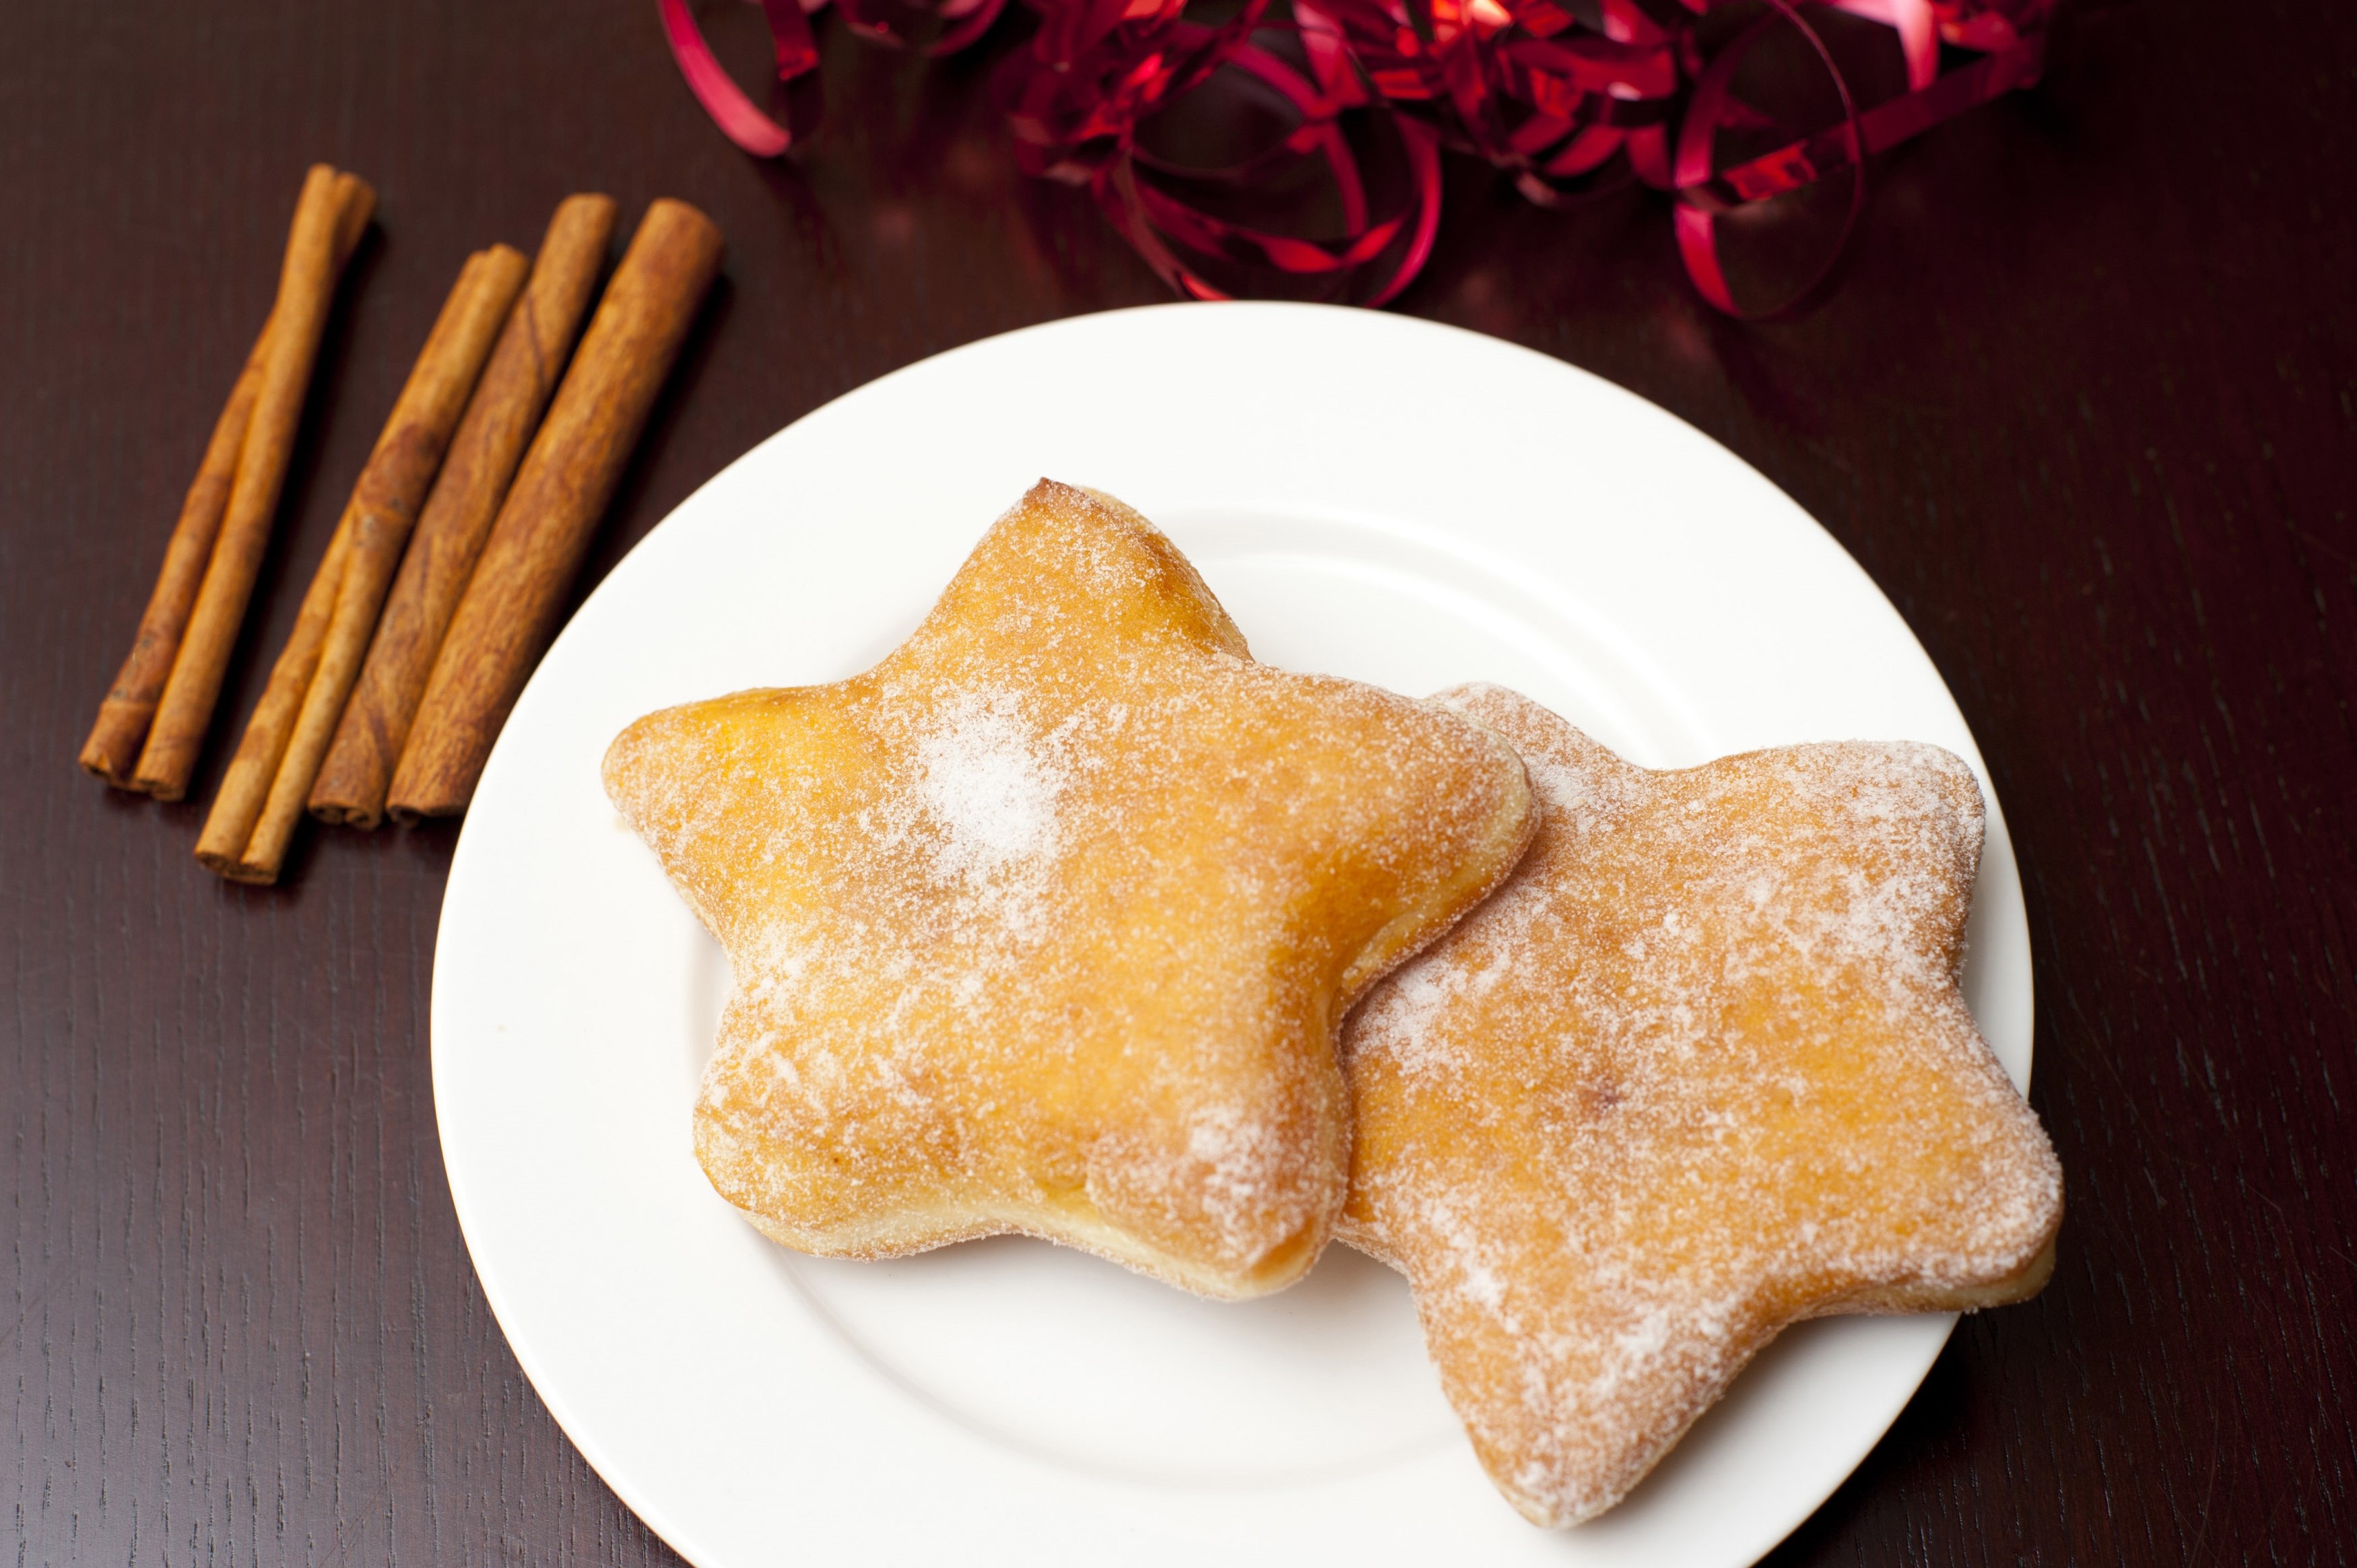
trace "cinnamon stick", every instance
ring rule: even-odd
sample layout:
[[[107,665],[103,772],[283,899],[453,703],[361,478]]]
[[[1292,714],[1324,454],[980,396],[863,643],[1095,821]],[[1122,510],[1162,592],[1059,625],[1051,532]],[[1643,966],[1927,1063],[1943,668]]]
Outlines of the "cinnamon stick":
[[[267,882],[275,878],[244,869],[244,849],[260,814],[324,641],[350,542],[349,510],[336,531],[298,608],[296,619],[210,808],[195,853],[200,864],[232,880]]]
[[[272,329],[267,318],[218,421],[167,543],[164,564],[127,657],[105,699],[79,759],[82,767],[117,788],[133,789],[132,776],[181,643],[234,484],[242,446],[260,392]],[[373,193],[354,177],[342,176],[338,186],[339,217],[328,288],[339,275],[373,211]]]
[[[324,821],[372,830],[383,816],[390,783],[439,648],[503,499],[573,347],[611,239],[617,209],[610,197],[576,194],[558,207],[519,298],[470,402],[404,557],[359,677],[309,797],[309,811]]]
[[[694,208],[668,199],[652,204],[618,268],[502,508],[437,655],[389,794],[390,814],[404,821],[464,811],[494,739],[551,635],[565,597],[655,399],[717,270],[724,241],[716,226]]]
[[[197,848],[199,861],[232,880],[274,882],[316,772],[339,718],[403,547],[491,347],[524,279],[528,264],[518,252],[501,245],[468,258],[361,476],[262,699],[234,756]]]
[[[290,233],[278,296],[265,337],[261,378],[231,488],[207,565],[132,778],[132,786],[167,800],[182,799],[195,766],[269,535],[337,276],[337,242],[353,203],[373,209],[374,192],[356,177],[317,164],[309,170]]]

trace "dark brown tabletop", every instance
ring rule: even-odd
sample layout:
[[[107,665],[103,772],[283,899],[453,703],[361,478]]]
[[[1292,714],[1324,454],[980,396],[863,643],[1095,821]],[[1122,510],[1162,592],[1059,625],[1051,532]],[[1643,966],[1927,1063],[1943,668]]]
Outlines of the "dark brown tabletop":
[[[190,858],[202,811],[360,464],[463,255],[497,238],[529,248],[565,192],[693,200],[726,231],[726,272],[604,525],[584,585],[731,458],[826,399],[936,350],[1045,318],[1167,297],[1079,191],[1019,178],[986,91],[989,52],[928,65],[822,27],[830,120],[797,163],[759,166],[727,145],[683,90],[648,1],[10,5],[0,14],[0,875],[13,999],[0,1051],[2,1539],[18,1563],[673,1562],[574,1451],[522,1376],[470,1271],[436,1143],[425,1024],[437,913],[456,831],[305,832],[280,888],[226,886]],[[1745,327],[1713,315],[1683,277],[1662,199],[1637,194],[1547,214],[1476,166],[1454,166],[1437,252],[1397,308],[1509,338],[1613,379],[1725,442],[1819,518],[1894,600],[1953,689],[1986,755],[2022,863],[2037,968],[2037,1105],[2069,1173],[2060,1271],[2037,1302],[1966,1319],[1897,1427],[1774,1562],[1951,1564],[2341,1561],[2356,1533],[2357,1289],[2357,16],[2339,5],[2154,4],[2080,17],[2044,82],[1884,158],[1849,272],[1829,302],[1794,322]],[[192,803],[166,806],[108,792],[72,760],[132,632],[210,424],[268,303],[295,187],[312,159],[365,174],[382,206],[336,307],[279,524]],[[706,5],[730,59],[759,59],[757,14]]]

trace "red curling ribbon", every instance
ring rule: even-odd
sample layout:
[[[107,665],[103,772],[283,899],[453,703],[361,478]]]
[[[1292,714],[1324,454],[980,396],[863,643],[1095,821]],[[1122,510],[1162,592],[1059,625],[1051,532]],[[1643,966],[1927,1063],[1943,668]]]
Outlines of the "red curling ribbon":
[[[1272,88],[1297,117],[1292,130],[1262,154],[1217,171],[1175,166],[1135,148],[1096,183],[1096,193],[1110,220],[1175,287],[1199,299],[1229,298],[1241,290],[1212,276],[1214,268],[1240,277],[1268,270],[1298,277],[1326,277],[1350,288],[1362,273],[1373,280],[1353,290],[1369,306],[1387,303],[1421,271],[1437,233],[1439,212],[1439,149],[1428,132],[1409,121],[1391,119],[1410,193],[1399,209],[1382,219],[1373,218],[1364,173],[1340,123],[1340,113],[1358,106],[1337,100],[1269,50],[1248,43],[1223,64]],[[1246,187],[1263,171],[1296,158],[1320,162],[1342,209],[1340,237],[1309,241],[1219,218],[1154,183],[1156,175]]]
[[[1529,199],[1545,205],[1626,180],[1600,171],[1634,140],[1651,144],[1648,166],[1666,168],[1659,145],[1670,100],[1681,84],[1676,37],[1624,1],[1605,9],[1609,31],[1574,30],[1571,15],[1551,0],[1297,0],[1296,12],[1329,51],[1349,54],[1382,94],[1426,123],[1445,143],[1514,172],[1518,186]]]
[[[1749,27],[1714,59],[1695,83],[1679,134],[1674,173],[1682,199],[1674,210],[1675,233],[1691,279],[1708,302],[1728,315],[1754,320],[1781,315],[1809,298],[1836,266],[1862,213],[1866,191],[1863,121],[1847,82],[1824,42],[1787,0],[1765,0],[1772,12]],[[1846,166],[1851,170],[1850,194],[1838,236],[1807,280],[1772,307],[1750,308],[1737,305],[1718,257],[1716,218],[1726,207],[1714,169],[1714,143],[1717,130],[1730,116],[1733,76],[1748,52],[1781,19],[1800,32],[1833,80],[1845,118],[1830,144],[1824,134],[1758,158],[1729,173],[1723,183],[1742,202],[1757,200],[1814,182],[1830,168]]]
[[[1865,108],[1795,0],[1754,0],[1769,12],[1706,59],[1695,20],[1726,0],[1293,0],[1290,26],[1266,19],[1267,0],[1249,0],[1217,26],[1186,20],[1186,0],[1026,0],[1040,19],[1030,44],[1003,63],[999,90],[1025,172],[1088,187],[1109,220],[1177,291],[1220,298],[1268,281],[1289,292],[1305,281],[1376,305],[1395,297],[1427,260],[1438,220],[1440,147],[1468,151],[1511,173],[1527,199],[1550,206],[1636,181],[1674,192],[1680,253],[1698,290],[1716,308],[1744,318],[1778,315],[1810,296],[1831,274],[1863,210],[1866,157],[2039,78],[2051,0],[1816,0],[1892,29],[1908,71],[1906,92]],[[1763,310],[1737,304],[1719,254],[1718,218],[1845,172],[1853,181],[1841,231],[1820,265],[1791,297]],[[1797,30],[1834,81],[1843,118],[1728,166],[1717,162],[1721,134],[1781,128],[1733,90],[1741,61],[1780,23]],[[1270,145],[1219,167],[1186,166],[1151,151],[1139,135],[1154,117],[1197,92],[1231,92],[1280,106],[1285,129]],[[736,145],[761,157],[789,151],[793,134],[754,105],[715,59],[683,0],[657,0],[667,39],[692,92]],[[945,55],[979,40],[1002,13],[1006,0],[836,0],[848,27],[872,40]],[[1340,233],[1313,240],[1236,220],[1234,196],[1299,185],[1305,174],[1320,178],[1342,212]],[[827,0],[760,0],[774,42],[778,81],[789,83],[817,66],[808,16]],[[1380,143],[1391,149],[1405,192],[1377,215],[1361,149]],[[1943,71],[1944,49],[1980,57]]]
[[[933,5],[914,5],[906,0],[835,0],[845,25],[861,37],[891,47],[905,47],[911,41],[923,39],[923,52],[933,57],[954,53],[980,38],[1003,12],[1006,0],[943,0]]]
[[[1246,43],[1268,0],[1249,0],[1234,17],[1215,28],[1183,23],[1184,0],[1064,0],[1042,8],[1040,26],[1028,48],[1006,61],[999,81],[1002,101],[1015,137],[1017,164],[1028,174],[1092,186],[1116,162],[1129,156],[1139,122],[1204,82]]]
[[[1919,91],[1930,85],[1938,74],[1939,47],[1936,18],[1930,0],[1827,0],[1833,8],[1882,23],[1896,30],[1908,68],[1910,91]]]
[[[792,132],[759,108],[719,64],[690,13],[686,0],[658,0],[659,13],[673,57],[694,95],[716,124],[741,149],[759,158],[777,156],[791,149]],[[818,56],[808,18],[797,0],[760,0],[772,38],[778,81],[787,82],[818,66]]]
[[[1675,170],[1675,231],[1690,278],[1709,303],[1729,315],[1752,320],[1780,316],[1806,301],[1831,274],[1857,227],[1865,201],[1865,160],[1976,105],[2037,81],[2043,66],[2043,27],[2019,32],[2009,18],[1990,12],[1969,17],[1958,4],[1945,5],[1953,20],[1939,18],[1931,0],[1834,0],[1835,7],[1891,23],[1907,41],[1912,23],[1890,16],[1918,8],[1928,14],[1918,36],[1939,32],[1994,46],[1980,59],[1947,73],[1937,72],[1937,39],[1928,42],[1932,63],[1926,68],[1910,48],[1910,81],[1926,84],[1861,113],[1837,64],[1788,0],[1764,0],[1772,12],[1720,51],[1696,81],[1681,125]],[[1850,170],[1853,184],[1839,235],[1807,281],[1774,306],[1748,308],[1736,303],[1718,253],[1716,218],[1733,208],[1789,193],[1844,169]],[[1743,57],[1780,18],[1800,31],[1832,77],[1843,106],[1845,121],[1726,169],[1716,168],[1712,145],[1719,130],[1738,123],[1757,124],[1760,117],[1733,96],[1731,80]],[[2046,3],[2022,6],[2042,23]]]
[[[1176,290],[1199,299],[1231,297],[1256,280],[1270,280],[1283,292],[1337,292],[1372,305],[1388,301],[1421,270],[1438,226],[1439,173],[1437,145],[1418,127],[1389,124],[1407,195],[1380,218],[1343,116],[1392,117],[1352,75],[1333,73],[1307,48],[1298,65],[1277,53],[1286,30],[1260,27],[1264,0],[1255,0],[1217,28],[1187,22],[1178,3],[1142,16],[1143,5],[1106,0],[1050,18],[1016,77],[1010,111],[1021,162],[1028,169],[1088,185],[1108,220]],[[1138,138],[1142,126],[1189,92],[1251,90],[1282,106],[1287,128],[1265,148],[1221,166],[1185,166],[1150,151]],[[1323,239],[1287,234],[1220,214],[1208,198],[1216,193],[1247,191],[1306,174],[1321,177],[1340,209],[1340,233]]]

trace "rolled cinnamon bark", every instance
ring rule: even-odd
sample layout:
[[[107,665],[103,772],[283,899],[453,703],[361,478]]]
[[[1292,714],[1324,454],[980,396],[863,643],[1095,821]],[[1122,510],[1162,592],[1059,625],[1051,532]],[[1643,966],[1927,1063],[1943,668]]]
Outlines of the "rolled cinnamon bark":
[[[270,679],[242,737],[209,812],[195,852],[200,864],[231,880],[263,883],[275,879],[244,867],[244,849],[264,805],[324,642],[350,543],[349,508],[338,527],[307,591],[286,644],[274,664]]]
[[[363,181],[317,164],[307,177],[288,241],[279,295],[265,335],[261,378],[231,484],[207,565],[132,778],[132,786],[165,800],[179,800],[186,793],[267,542],[338,274],[337,245],[353,203],[372,211],[375,194]]]
[[[667,199],[652,204],[617,270],[503,506],[440,649],[390,790],[389,812],[404,821],[464,811],[499,730],[554,628],[556,617],[654,401],[718,268],[724,241],[716,225],[694,208]]]
[[[520,253],[502,245],[468,259],[359,480],[210,812],[196,851],[200,863],[233,880],[274,882],[318,766],[338,721],[403,547],[490,351],[524,279],[527,264]]]
[[[441,643],[526,446],[554,390],[584,317],[615,228],[615,202],[604,195],[570,196],[558,207],[519,298],[463,417],[401,564],[358,680],[308,800],[309,811],[325,821],[372,830],[382,818],[391,780]]]
[[[163,565],[129,653],[107,695],[79,759],[82,767],[117,788],[134,788],[132,777],[180,646],[234,485],[241,452],[261,388],[272,327],[266,320],[217,424],[171,534]],[[337,177],[338,220],[329,290],[350,256],[373,210],[373,194],[364,183],[349,175]]]

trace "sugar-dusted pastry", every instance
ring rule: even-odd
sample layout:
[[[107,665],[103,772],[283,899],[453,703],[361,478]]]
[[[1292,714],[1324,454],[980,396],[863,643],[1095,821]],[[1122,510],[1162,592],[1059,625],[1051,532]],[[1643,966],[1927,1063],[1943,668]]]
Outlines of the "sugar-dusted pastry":
[[[1350,1002],[1495,886],[1526,846],[1534,813],[1522,762],[1497,735],[1447,710],[1341,680],[1262,666],[1189,563],[1146,520],[1110,499],[1044,480],[990,530],[912,637],[870,672],[829,686],[743,693],[653,714],[623,732],[604,762],[607,789],[729,953],[736,983],[694,1112],[695,1149],[716,1188],[774,1240],[813,1253],[880,1259],[1007,1230],[1076,1245],[1208,1295],[1242,1298],[1282,1287],[1306,1271],[1329,1237],[1347,1189],[1349,1135],[1336,1034]]]
[[[1850,743],[1773,748],[1667,773],[1632,767],[1525,697],[1476,685],[1438,699],[1502,733],[1523,753],[1542,808],[1531,854],[1487,905],[1368,995],[1344,1035],[1356,1123],[1352,1190],[1340,1235],[1408,1275],[1440,1379],[1491,1477],[1515,1509],[1544,1526],[1583,1521],[1620,1500],[1782,1326],[1825,1314],[1979,1308],[2034,1294],[2050,1274],[2062,1198],[2059,1166],[2037,1120],[1977,1033],[1957,988],[1964,926],[1982,843],[1983,801],[1964,763],[1928,745]]]

